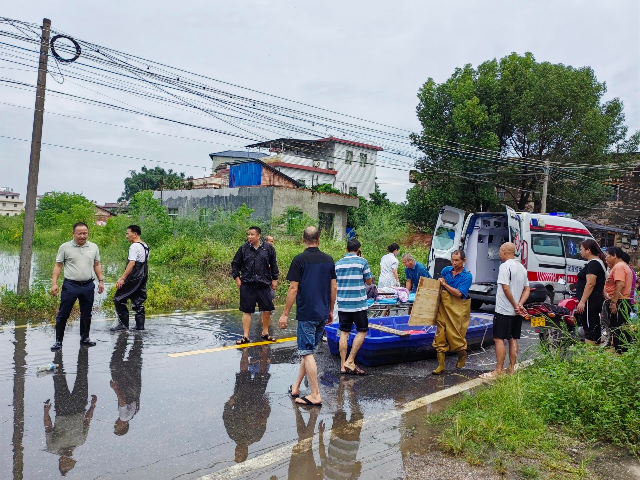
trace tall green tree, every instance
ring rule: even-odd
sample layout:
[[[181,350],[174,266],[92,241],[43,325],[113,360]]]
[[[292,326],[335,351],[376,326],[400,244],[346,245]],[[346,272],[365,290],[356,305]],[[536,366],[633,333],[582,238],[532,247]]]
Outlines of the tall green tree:
[[[189,178],[185,178],[184,172],[178,173],[170,169],[166,171],[160,167],[149,169],[144,165],[139,173],[134,170],[129,171],[130,176],[124,179],[124,183],[125,187],[118,201],[127,200],[131,200],[137,192],[148,190],[172,190],[184,188],[189,190],[193,185]]]
[[[574,164],[592,166],[569,171],[558,168],[551,170],[547,205],[549,210],[562,210],[580,213],[606,199],[612,192],[603,182],[623,175],[633,158],[628,155],[614,155],[636,151],[640,139],[640,131],[628,137],[622,102],[617,98],[603,102],[607,84],[598,81],[591,67],[575,68],[561,64],[538,63],[530,52],[523,56],[513,53],[501,59],[486,61],[474,69],[470,64],[456,69],[449,79],[439,85],[431,78],[419,89],[417,114],[422,126],[421,134],[412,136],[413,142],[426,156],[416,163],[418,185],[408,192],[407,215],[417,224],[433,222],[440,206],[447,203],[469,210],[488,210],[506,202],[521,210],[533,201],[535,211],[539,211],[543,170],[535,165],[548,160],[556,167],[566,167]],[[504,199],[498,197],[495,186],[510,185],[506,190]],[[502,161],[491,158],[498,155]]]
[[[94,203],[80,194],[64,192],[49,192],[42,197],[38,203],[38,208],[36,212],[36,224],[40,227],[46,228],[61,225],[68,224],[69,230],[72,224],[81,221],[86,223],[91,226],[95,221],[96,208]]]

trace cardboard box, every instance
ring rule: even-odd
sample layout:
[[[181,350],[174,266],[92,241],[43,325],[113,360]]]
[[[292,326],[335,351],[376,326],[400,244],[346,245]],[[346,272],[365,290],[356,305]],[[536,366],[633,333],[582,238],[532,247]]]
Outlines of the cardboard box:
[[[441,286],[440,281],[421,277],[418,286],[408,325],[436,325],[436,318],[440,300]]]

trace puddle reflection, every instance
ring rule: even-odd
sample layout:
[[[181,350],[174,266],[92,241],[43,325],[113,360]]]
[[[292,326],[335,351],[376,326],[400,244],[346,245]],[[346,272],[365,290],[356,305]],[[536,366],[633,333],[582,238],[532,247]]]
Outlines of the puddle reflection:
[[[56,353],[54,363],[59,365],[58,371],[53,374],[55,422],[51,420],[50,411],[52,406],[49,399],[44,404],[44,425],[46,440],[46,451],[60,456],[59,461],[60,474],[64,476],[75,467],[76,461],[73,457],[74,449],[85,443],[97,401],[97,395],[92,395],[89,409],[85,410],[87,406],[89,394],[88,381],[88,347],[80,347],[77,362],[77,373],[73,388],[69,389],[66,377],[62,351]]]
[[[236,375],[234,391],[224,407],[223,419],[225,428],[229,437],[236,443],[235,452],[235,462],[240,463],[247,459],[250,445],[260,441],[265,434],[267,421],[271,412],[271,407],[269,397],[265,392],[271,375],[269,371],[270,363],[270,348],[264,345],[260,347],[258,356],[250,358],[249,348],[243,349],[240,364],[240,371]]]
[[[353,380],[342,377],[336,393],[337,409],[333,416],[329,444],[327,449],[324,440],[325,424],[321,420],[318,426],[320,465],[317,464],[314,455],[312,441],[320,409],[294,406],[298,439],[298,443],[293,447],[288,470],[288,478],[293,480],[318,479],[359,479],[362,469],[361,461],[356,461],[361,441],[361,432],[363,425],[363,415],[359,403],[353,390]],[[304,417],[308,411],[309,417],[307,422]]]
[[[129,430],[129,423],[139,411],[141,390],[143,337],[141,334],[135,334],[133,345],[125,359],[129,336],[128,332],[122,331],[118,336],[114,350],[111,357],[110,366],[112,379],[110,385],[117,397],[118,417],[114,425],[114,433],[119,436],[125,435]]]

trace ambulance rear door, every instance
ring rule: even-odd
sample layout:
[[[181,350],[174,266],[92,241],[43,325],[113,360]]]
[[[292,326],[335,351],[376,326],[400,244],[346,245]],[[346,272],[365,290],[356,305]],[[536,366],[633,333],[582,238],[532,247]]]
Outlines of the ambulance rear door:
[[[465,216],[464,211],[450,206],[443,206],[440,210],[439,214],[433,234],[429,256],[428,269],[432,277],[436,279],[440,277],[440,273],[445,266],[451,265],[451,254],[460,247]]]
[[[521,220],[519,215],[511,208],[505,205],[508,223],[509,237],[509,241],[515,245],[515,258],[519,260],[521,259],[522,251],[522,233]]]

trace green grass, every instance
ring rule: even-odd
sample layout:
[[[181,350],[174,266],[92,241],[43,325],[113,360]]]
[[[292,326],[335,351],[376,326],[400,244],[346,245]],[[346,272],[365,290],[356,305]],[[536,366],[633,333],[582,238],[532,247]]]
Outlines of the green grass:
[[[12,318],[25,316],[47,318],[54,317],[58,308],[58,298],[51,295],[48,291],[49,287],[39,283],[32,285],[29,294],[25,296],[18,295],[15,291],[9,289],[5,286],[0,287],[0,319]]]
[[[127,225],[134,223],[142,226],[142,237],[151,247],[147,308],[148,312],[161,313],[177,309],[210,308],[235,305],[238,299],[237,287],[231,276],[231,262],[238,247],[245,241],[248,228],[256,223],[263,228],[263,235],[274,235],[280,275],[276,301],[281,303],[285,300],[288,287],[286,276],[293,258],[304,250],[301,238],[304,227],[318,221],[303,216],[290,233],[285,216],[261,222],[251,217],[252,210],[245,207],[232,211],[217,211],[211,222],[201,223],[195,218],[171,220],[161,206],[147,192],[139,195],[137,205],[129,214],[110,218],[105,226],[91,226],[89,239],[100,247],[102,263],[106,279],[114,283],[124,270],[129,244],[124,236]],[[379,277],[379,263],[389,244],[396,242],[401,244],[409,235],[409,228],[393,210],[381,208],[361,217],[366,220],[357,229],[364,257],[368,260],[375,276]],[[55,253],[60,244],[71,239],[70,227],[74,222],[72,210],[53,213],[49,221],[36,224],[34,243],[36,258],[36,278],[47,279],[53,266]],[[46,295],[46,288],[36,287],[33,294],[34,299],[20,301],[7,290],[0,298],[0,312],[7,314],[54,316],[57,299]],[[20,248],[23,216],[13,217],[0,217],[0,249],[16,251]],[[345,254],[345,242],[322,237],[320,248],[337,260]],[[412,246],[410,251],[418,261],[427,262],[428,248]],[[107,311],[111,310],[113,290],[102,305]],[[401,265],[399,272],[400,280],[404,283],[404,270]]]
[[[466,457],[472,463],[493,463],[497,470],[516,472],[523,478],[583,478],[589,468],[571,459],[568,449],[577,443],[610,442],[640,457],[640,353],[638,323],[635,319],[632,334],[633,340],[627,352],[620,355],[601,348],[575,344],[562,356],[542,350],[534,365],[513,375],[501,377],[491,385],[464,396],[441,414],[426,418],[430,422],[441,424],[444,429],[438,440],[443,449],[452,454]],[[522,463],[522,459],[533,460],[533,464]],[[541,471],[552,473],[542,475]]]

